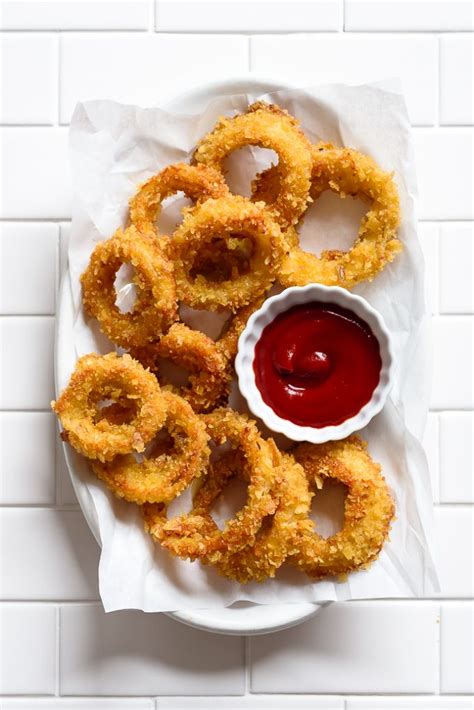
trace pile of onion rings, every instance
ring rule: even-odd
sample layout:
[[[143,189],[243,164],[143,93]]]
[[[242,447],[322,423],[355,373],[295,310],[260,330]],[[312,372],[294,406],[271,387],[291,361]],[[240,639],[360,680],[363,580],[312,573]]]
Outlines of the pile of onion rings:
[[[263,436],[256,421],[228,407],[239,336],[252,313],[259,308],[273,285],[290,286],[314,282],[350,288],[374,277],[402,250],[396,233],[400,220],[398,195],[392,175],[381,170],[373,159],[353,149],[324,143],[312,145],[296,119],[278,106],[257,102],[237,116],[221,118],[213,129],[199,141],[189,163],[169,165],[143,183],[129,201],[129,223],[95,248],[81,278],[84,312],[120,350],[103,356],[92,353],[79,359],[68,385],[52,407],[63,425],[62,438],[89,460],[93,471],[115,496],[141,507],[146,529],[155,541],[175,556],[214,566],[218,573],[241,584],[273,578],[286,561],[312,578],[342,577],[375,561],[386,540],[394,514],[393,501],[381,471],[358,436],[317,446],[305,442],[282,452],[272,439]],[[308,208],[326,190],[364,200],[369,206],[353,245],[347,252],[328,250],[316,256],[301,249],[297,230]],[[254,178],[250,199],[230,193],[223,166],[230,153],[248,145],[275,150],[279,162]],[[311,501],[321,487],[336,481],[347,487],[342,529],[327,539],[321,536],[310,516]],[[228,315],[216,341],[183,320],[183,306]],[[246,503],[220,527],[213,516],[213,507],[225,500],[231,479],[239,479],[247,486]],[[184,209],[182,223],[166,235],[155,224],[166,199],[181,192],[193,203]],[[116,279],[120,267],[127,264],[132,267],[137,299],[128,313],[117,306]],[[173,517],[169,507],[191,484],[194,490],[191,511]],[[165,361],[188,371],[187,383],[178,385],[167,375]]]

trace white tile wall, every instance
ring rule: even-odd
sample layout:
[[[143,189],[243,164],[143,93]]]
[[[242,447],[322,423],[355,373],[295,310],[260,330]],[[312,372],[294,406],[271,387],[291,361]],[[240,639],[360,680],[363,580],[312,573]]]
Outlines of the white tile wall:
[[[454,34],[440,39],[440,123],[448,125],[464,125],[473,123],[474,108],[472,98],[474,51],[472,35]]]
[[[41,219],[69,218],[71,211],[71,193],[67,144],[67,129],[54,127],[49,128],[9,127],[0,129],[0,141],[3,149],[2,172],[2,200],[0,204],[0,218]]]
[[[0,464],[1,572],[0,687],[2,710],[239,710],[360,710],[472,710],[473,509],[473,428],[472,345],[473,308],[472,83],[473,6],[471,0],[178,0],[2,0],[0,44],[2,91],[0,106],[2,169],[0,209]],[[303,627],[248,642],[193,631],[164,617],[133,612],[104,615],[98,602],[97,573],[98,550],[77,507],[49,409],[53,391],[53,344],[55,293],[59,274],[65,266],[71,204],[66,125],[78,100],[100,97],[153,104],[199,83],[250,71],[303,84],[330,81],[356,82],[399,75],[403,82],[414,133],[420,189],[420,233],[427,269],[426,294],[434,316],[434,387],[425,443],[433,479],[442,589],[436,600],[337,604]]]
[[[77,605],[61,607],[60,640],[61,694],[68,695],[171,695],[178,693],[182,695],[238,695],[244,692],[244,641],[239,637],[214,636],[174,622],[164,615],[150,615],[135,611],[114,613],[105,615],[99,606]]]
[[[401,77],[411,119],[415,125],[432,125],[436,117],[437,83],[437,58],[438,48],[436,38],[429,36],[392,35],[378,37],[373,35],[355,36],[345,36],[337,34],[331,36],[295,35],[284,36],[268,35],[251,38],[251,70],[256,73],[305,85],[316,84],[322,82],[340,82],[353,83],[397,77]]]
[[[271,32],[284,30],[288,32],[297,31],[324,31],[339,30],[343,13],[340,0],[191,0],[156,0],[155,28],[159,32],[203,32],[210,31]]]
[[[95,33],[90,35],[78,34],[62,35],[61,42],[60,94],[60,118],[63,123],[69,122],[76,102],[86,99],[107,98],[120,101],[147,105],[165,101],[172,95],[201,84],[203,75],[212,80],[242,73],[247,70],[248,40],[240,36],[211,35],[207,36],[181,35],[169,35],[109,34]],[[177,88],[176,75],[182,77]]]
[[[472,224],[453,223],[440,225],[440,260],[443,266],[440,281],[440,312],[448,314],[465,313],[474,313],[474,230]]]
[[[45,316],[27,317],[5,317],[0,317],[0,342],[2,346],[2,356],[0,360],[0,408],[5,409],[24,410],[33,409],[49,409],[51,401],[54,397],[53,368],[54,318]],[[12,372],[18,373],[18,377],[11,377]]]
[[[52,34],[32,36],[28,34],[11,33],[0,36],[0,44],[2,99],[0,103],[0,122],[7,124],[53,124],[56,119],[56,74],[58,38]]]
[[[345,0],[345,31],[436,31],[473,30],[472,3],[468,0]]]
[[[328,606],[322,613],[301,627],[279,633],[276,637],[269,635],[251,639],[251,657],[252,663],[251,686],[252,692],[307,693],[435,693],[437,688],[437,644],[439,607],[432,603],[388,603],[377,605],[368,602],[351,602]]]
[[[473,361],[474,329],[474,321],[471,317],[456,316],[448,317],[444,316],[433,320],[433,336],[434,364],[432,397],[431,404],[434,409],[472,409],[474,405],[473,370],[472,365]]]
[[[441,653],[441,693],[474,693],[474,646],[473,642],[474,622],[474,613],[472,605],[456,603],[447,605],[442,609],[441,622],[441,636],[442,640]]]
[[[53,414],[49,412],[0,412],[0,427],[2,434],[0,441],[0,469],[2,473],[0,484],[0,504],[17,504],[21,505],[36,504],[55,505],[55,451],[56,425]],[[24,444],[27,436],[27,445]]]
[[[43,223],[4,223],[0,227],[1,252],[2,256],[0,267],[0,313],[7,314],[46,315],[55,313],[56,278],[58,243],[58,225]]]
[[[2,25],[5,30],[87,30],[110,29],[145,30],[149,26],[150,6],[149,0],[29,0],[25,1],[11,0],[3,0],[2,9]]]
[[[3,701],[2,710],[154,710],[155,706],[152,699],[138,698],[128,698],[124,699],[114,698],[45,698],[32,699],[10,698]]]
[[[56,685],[56,609],[51,605],[39,605],[1,604],[0,609],[0,692],[5,695],[17,694],[54,694]]]
[[[473,133],[468,129],[418,130],[414,135],[420,196],[419,215],[421,219],[432,220],[472,220],[474,216],[472,155],[473,145]]]
[[[74,510],[31,509],[23,508],[3,508],[0,512],[0,546],[2,558],[2,583],[0,593],[1,598],[11,600],[15,599],[26,600],[83,600],[98,599],[97,574],[99,550],[81,512]]]
[[[473,475],[474,465],[473,449],[474,435],[474,416],[472,412],[449,412],[440,415],[439,443],[440,489],[440,498],[443,503],[474,503],[474,479]]]
[[[114,698],[45,698],[32,699],[10,698],[3,701],[2,710],[154,710],[154,703],[152,699],[136,698],[128,698],[124,699]]]
[[[435,511],[435,526],[437,535],[438,551],[438,564],[441,590],[440,597],[469,598],[474,597],[474,577],[472,569],[472,561],[474,557],[474,510],[471,506],[467,507],[458,505],[451,506],[439,506]]]

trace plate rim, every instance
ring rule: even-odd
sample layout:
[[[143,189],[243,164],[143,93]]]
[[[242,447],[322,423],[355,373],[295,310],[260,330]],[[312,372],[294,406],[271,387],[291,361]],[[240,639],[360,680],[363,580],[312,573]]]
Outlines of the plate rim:
[[[152,613],[162,613],[188,626],[213,633],[231,635],[257,635],[275,632],[294,626],[314,616],[325,606],[332,602],[313,602],[278,604],[260,604],[249,602],[249,606],[200,609]],[[261,77],[251,73],[222,80],[217,80],[210,83],[189,89],[166,101],[161,108],[183,113],[190,112],[189,108],[184,107],[230,94],[257,91],[261,93],[297,88],[274,78]],[[68,268],[66,263],[61,279],[56,308],[56,318],[54,352],[54,372],[56,397],[60,391],[61,365],[64,359],[64,350],[67,346],[63,332],[67,310],[72,308],[72,296]],[[71,482],[82,512],[91,531],[100,547],[101,543],[98,524],[84,494],[87,487],[85,483],[80,484],[80,477],[76,470],[80,462],[79,456],[72,452],[62,441],[62,449]],[[250,615],[249,608],[257,614],[258,621],[250,624],[246,618]]]

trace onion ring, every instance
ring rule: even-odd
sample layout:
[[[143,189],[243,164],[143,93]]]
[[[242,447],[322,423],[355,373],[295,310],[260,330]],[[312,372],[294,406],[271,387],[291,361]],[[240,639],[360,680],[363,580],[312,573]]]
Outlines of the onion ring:
[[[267,291],[274,281],[285,252],[280,227],[264,208],[262,203],[254,204],[239,195],[213,200],[208,200],[188,212],[169,245],[169,252],[174,262],[176,282],[179,300],[194,308],[220,311],[228,309],[234,312],[247,304]],[[213,282],[201,274],[192,277],[193,266],[202,246],[211,244],[216,237],[227,240],[233,239],[236,233],[240,237],[248,237],[254,242],[254,249],[249,264],[249,272],[219,283]]]
[[[178,388],[172,387],[172,390],[187,400],[196,412],[205,412],[223,404],[229,393],[230,379],[226,360],[219,351],[215,342],[202,332],[190,328],[183,323],[176,323],[170,329],[158,342],[131,351],[132,355],[157,376],[158,381],[163,385],[169,384],[160,372],[159,363],[160,358],[170,359],[174,363],[191,371],[187,385]]]
[[[325,191],[329,189],[344,198],[348,195],[360,197],[372,203],[360,226],[357,238],[349,251],[327,250],[318,257],[297,247],[290,249],[282,264],[279,280],[283,286],[302,286],[312,282],[351,288],[362,281],[371,280],[401,251],[402,246],[396,234],[400,219],[399,200],[397,190],[391,174],[383,172],[371,158],[349,148],[336,148],[328,144],[318,144],[313,151],[311,197],[314,201]],[[274,167],[259,175],[254,183],[254,200],[275,193],[279,178]],[[294,234],[290,230],[285,234],[290,246],[295,247]]]
[[[229,191],[222,174],[218,171],[204,165],[197,165],[193,166],[183,163],[178,163],[164,168],[161,172],[153,176],[141,186],[129,203],[130,213],[130,221],[142,232],[157,236],[157,231],[155,225],[163,201],[177,192],[182,192],[188,197],[195,202],[203,201],[207,199],[225,196]]]
[[[311,144],[302,131],[298,121],[276,105],[257,102],[248,107],[245,113],[229,118],[224,117],[219,120],[214,129],[199,142],[193,157],[195,163],[203,164],[222,171],[223,160],[232,152],[247,145],[254,145],[274,150],[279,155],[279,162],[275,169],[279,172],[279,192],[268,206],[277,222],[283,227],[295,224],[306,209],[309,197],[311,170]]]
[[[302,468],[290,454],[282,454],[278,453],[275,464],[281,477],[277,484],[278,506],[273,516],[268,519],[268,526],[264,524],[258,532],[254,544],[236,553],[224,556],[216,565],[219,572],[228,578],[243,583],[254,581],[261,582],[270,577],[274,577],[276,572],[288,556],[297,552],[296,542],[300,525],[308,516],[312,496],[309,491],[305,474]],[[224,468],[223,482],[233,475],[240,475],[235,461],[224,456],[216,463],[216,467]],[[198,492],[202,495],[204,485]]]
[[[372,460],[367,450],[367,444],[360,437],[353,435],[344,440],[318,445],[304,443],[297,446],[292,453],[305,472],[310,486],[316,488],[326,480],[336,480],[346,485],[348,489],[344,512],[344,524],[341,531],[326,539],[315,533],[312,521],[308,518],[306,531],[301,531],[298,543],[298,552],[289,559],[299,568],[315,579],[336,575],[344,575],[351,571],[367,567],[378,555],[387,537],[394,514],[394,505],[386,483],[381,473],[381,467]]]
[[[224,408],[203,416],[209,434],[217,445],[229,442],[232,448],[238,450],[242,456],[249,480],[247,503],[232,519],[227,521],[223,530],[220,530],[204,507],[193,507],[190,513],[168,520],[165,505],[145,506],[143,510],[146,528],[155,540],[159,541],[161,545],[180,558],[193,560],[200,559],[207,563],[217,562],[225,554],[238,551],[247,545],[252,544],[264,518],[274,512],[278,503],[273,493],[277,479],[273,451],[266,441],[262,438],[254,422],[246,416]],[[202,480],[208,492],[212,486],[213,469],[212,464]]]
[[[227,320],[216,342],[216,345],[219,351],[228,362],[233,362],[238,349],[238,341],[241,334],[246,325],[249,318],[262,304],[265,300],[265,296],[260,296],[258,299],[240,309]]]
[[[180,397],[164,390],[162,394],[166,407],[166,418],[164,425],[174,442],[175,450],[171,456],[167,451],[156,450],[149,458],[138,461],[131,455],[116,458],[112,461],[105,463],[93,463],[93,469],[98,478],[104,482],[115,495],[128,501],[140,504],[146,503],[169,502],[179,495],[194,479],[200,477],[206,469],[209,459],[208,436],[203,422],[193,411],[188,403]],[[156,427],[154,435],[162,428]]]
[[[118,356],[115,352],[102,356],[93,353],[80,358],[66,388],[57,400],[51,403],[52,409],[59,417],[64,428],[62,437],[87,458],[108,461],[120,454],[143,451],[147,443],[153,438],[155,431],[161,427],[166,418],[166,404],[156,378],[128,355]],[[116,407],[107,415],[107,409],[100,410],[98,402],[110,399],[121,407],[124,415],[118,420]]]
[[[166,330],[177,317],[176,289],[172,265],[164,255],[153,239],[140,233],[135,227],[131,226],[124,231],[118,230],[112,238],[97,244],[90,258],[89,265],[81,277],[84,307],[87,314],[97,319],[101,329],[111,341],[123,347],[139,346],[155,339],[162,332]],[[117,271],[123,263],[131,263],[135,269],[134,282],[137,286],[137,297],[132,312],[121,312],[116,305],[116,294],[114,284]]]

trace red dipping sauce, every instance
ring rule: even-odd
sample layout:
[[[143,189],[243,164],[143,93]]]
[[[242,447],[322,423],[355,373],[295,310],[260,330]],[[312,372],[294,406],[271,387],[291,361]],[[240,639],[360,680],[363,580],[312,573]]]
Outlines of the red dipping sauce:
[[[263,331],[256,345],[253,364],[257,386],[266,404],[280,417],[299,425],[317,428],[339,424],[357,414],[370,399],[379,382],[382,363],[378,341],[368,325],[351,311],[334,304],[314,302],[294,307],[276,317]]]

